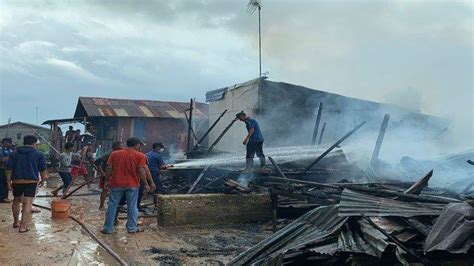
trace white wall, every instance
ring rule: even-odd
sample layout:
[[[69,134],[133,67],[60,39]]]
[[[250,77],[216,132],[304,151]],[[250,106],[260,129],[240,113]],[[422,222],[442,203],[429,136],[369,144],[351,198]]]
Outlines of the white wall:
[[[222,100],[209,103],[209,127],[218,118],[225,109],[228,109],[227,113],[223,116],[219,122],[209,135],[209,145],[211,145],[218,137],[221,133],[235,117],[235,114],[243,110],[251,117],[255,115],[255,112],[258,107],[258,83],[253,84],[235,89],[230,88]],[[245,151],[245,147],[242,142],[247,132],[244,122],[236,121],[233,126],[214,148],[214,149],[223,151],[232,152]]]

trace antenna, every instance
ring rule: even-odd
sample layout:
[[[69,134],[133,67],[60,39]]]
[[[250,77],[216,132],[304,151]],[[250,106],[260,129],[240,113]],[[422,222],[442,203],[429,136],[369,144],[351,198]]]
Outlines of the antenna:
[[[249,0],[249,2],[247,6],[247,11],[249,14],[253,14],[258,8],[258,13],[259,21],[258,26],[259,46],[259,77],[262,77],[261,60],[261,6],[262,8],[261,1],[259,0]]]
[[[251,14],[253,14],[256,10],[257,8],[261,7],[260,0],[250,0],[247,6],[247,12]]]

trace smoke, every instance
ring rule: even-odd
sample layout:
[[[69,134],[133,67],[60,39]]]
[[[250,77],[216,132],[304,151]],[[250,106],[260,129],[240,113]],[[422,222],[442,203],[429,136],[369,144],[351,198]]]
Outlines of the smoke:
[[[240,183],[240,185],[245,186],[243,187],[248,187],[249,183],[255,180],[255,175],[253,173],[249,172],[244,172],[238,176],[236,180],[236,181]]]
[[[176,162],[176,160],[184,159],[185,157],[185,155],[183,151],[176,149],[176,144],[172,144],[168,146],[168,154],[167,162],[168,164],[172,164]]]

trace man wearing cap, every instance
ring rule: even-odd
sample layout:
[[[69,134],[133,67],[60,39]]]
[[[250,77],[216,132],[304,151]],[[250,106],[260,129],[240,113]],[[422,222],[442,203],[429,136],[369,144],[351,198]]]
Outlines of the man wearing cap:
[[[2,140],[2,146],[0,150],[0,203],[8,203],[12,202],[8,199],[8,191],[7,179],[6,175],[5,170],[6,165],[9,159],[10,154],[13,152],[12,146],[12,139],[10,138],[5,138],[3,139]]]
[[[137,227],[138,219],[138,214],[137,201],[140,182],[143,182],[145,191],[150,192],[150,186],[146,178],[147,160],[145,154],[140,152],[140,147],[144,144],[141,140],[135,137],[131,137],[126,142],[127,148],[112,152],[108,160],[108,166],[106,172],[107,180],[110,190],[108,207],[106,212],[106,216],[103,228],[101,232],[105,234],[111,234],[113,231],[114,223],[120,199],[125,195],[127,202],[127,222],[126,226],[129,233],[137,233],[142,231]]]
[[[152,145],[152,150],[147,153],[146,155],[148,159],[148,166],[151,173],[152,178],[156,188],[154,192],[155,194],[153,198],[155,206],[156,206],[157,202],[157,198],[156,194],[158,194],[162,192],[162,186],[160,178],[160,170],[169,168],[167,167],[169,166],[165,164],[161,153],[164,151],[165,146],[161,142],[157,142]]]
[[[256,153],[260,161],[261,168],[264,169],[265,165],[265,156],[263,152],[263,145],[264,139],[263,134],[257,121],[247,116],[244,111],[240,111],[236,116],[235,120],[239,120],[245,123],[248,133],[243,142],[243,145],[246,145],[246,170],[248,171],[253,168],[253,159]]]

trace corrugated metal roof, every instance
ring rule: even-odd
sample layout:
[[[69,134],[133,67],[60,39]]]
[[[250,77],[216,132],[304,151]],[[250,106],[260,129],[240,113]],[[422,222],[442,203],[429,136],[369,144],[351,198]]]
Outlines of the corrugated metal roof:
[[[230,262],[230,265],[242,265],[246,264],[259,265],[272,265],[276,261],[280,261],[285,258],[290,258],[295,254],[305,254],[308,256],[321,255],[324,257],[330,257],[340,252],[359,253],[368,254],[380,258],[389,245],[396,246],[391,242],[379,231],[363,219],[356,217],[351,218],[338,216],[340,205],[331,205],[314,209],[299,218],[292,223],[277,232],[268,238],[237,257]],[[400,232],[406,232],[407,226],[395,219],[390,218],[372,217],[370,219],[389,233],[397,234]],[[397,248],[399,255],[399,259],[404,260],[404,251]]]
[[[401,217],[428,216],[439,215],[446,204],[440,204],[416,202],[407,202],[372,196],[356,192],[349,189],[344,189],[341,196],[339,211],[339,216],[359,216],[363,215],[370,216],[397,216]]]
[[[189,102],[169,102],[161,101],[143,100],[121,99],[90,97],[80,97],[76,109],[74,117],[105,117],[109,116],[122,117],[164,118],[172,118],[181,119],[185,118],[184,111],[189,109]],[[208,105],[204,103],[196,102],[193,112],[193,118],[202,119],[208,117]]]
[[[303,246],[310,242],[313,244],[318,241],[322,241],[328,236],[333,234],[347,221],[348,217],[341,217],[337,216],[338,210],[338,205],[332,205],[328,206],[320,207],[310,211],[257,245],[237,257],[230,262],[230,265],[239,265],[246,264],[263,259],[267,260],[287,251],[288,250]]]
[[[448,204],[439,217],[425,240],[424,247],[424,253],[438,250],[445,250],[454,253],[467,253],[474,245],[474,210],[473,206],[466,202]]]

